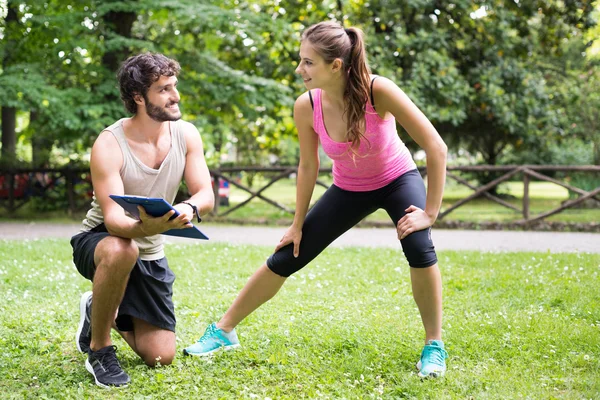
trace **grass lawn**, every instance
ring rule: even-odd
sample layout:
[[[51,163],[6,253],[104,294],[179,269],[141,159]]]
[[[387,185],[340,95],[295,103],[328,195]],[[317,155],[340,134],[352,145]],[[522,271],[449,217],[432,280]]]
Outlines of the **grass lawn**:
[[[177,357],[173,365],[156,369],[146,368],[120,337],[113,336],[122,364],[133,380],[129,388],[109,391],[97,387],[84,366],[84,356],[77,352],[74,341],[80,294],[92,287],[72,267],[68,241],[0,241],[0,393],[2,398],[129,399],[163,398],[216,399],[382,398],[439,399],[579,399],[598,398],[600,391],[600,255],[578,254],[445,252],[439,254],[445,287],[445,339],[450,356],[446,379],[421,382],[414,369],[422,345],[423,331],[417,309],[412,298],[407,265],[399,249],[331,248],[288,281],[280,294],[237,327],[243,348],[207,359]],[[166,250],[177,277],[174,297],[178,322],[178,352],[198,338],[208,324],[220,317],[251,274],[272,250],[264,247],[214,245],[208,242],[193,246],[171,245]]]

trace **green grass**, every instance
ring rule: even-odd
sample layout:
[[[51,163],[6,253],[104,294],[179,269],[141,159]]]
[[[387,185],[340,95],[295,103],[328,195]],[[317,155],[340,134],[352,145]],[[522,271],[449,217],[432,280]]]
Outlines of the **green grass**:
[[[71,249],[66,240],[46,241],[0,241],[0,391],[2,398],[131,399],[159,398],[220,399],[378,398],[443,399],[569,399],[596,398],[600,392],[600,296],[599,291],[600,255],[582,254],[445,252],[439,254],[444,283],[445,307],[445,339],[449,353],[447,378],[434,381],[419,381],[414,368],[422,344],[423,330],[411,293],[408,267],[399,249],[331,248],[286,283],[280,294],[241,323],[238,329],[243,348],[207,359],[181,357],[181,349],[195,340],[209,323],[219,318],[255,269],[262,263],[271,249],[262,247],[214,245],[209,242],[192,246],[171,245],[166,249],[177,277],[174,298],[178,320],[178,356],[173,365],[149,370],[117,335],[113,335],[123,365],[133,379],[129,389],[106,391],[95,386],[74,343],[80,294],[92,286],[77,274],[70,260]]]

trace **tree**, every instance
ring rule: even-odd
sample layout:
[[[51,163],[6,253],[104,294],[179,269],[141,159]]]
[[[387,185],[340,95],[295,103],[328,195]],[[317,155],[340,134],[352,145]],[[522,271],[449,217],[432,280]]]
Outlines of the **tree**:
[[[11,55],[11,64],[4,67],[0,76],[0,104],[5,107],[13,107],[18,113],[29,114],[30,123],[25,133],[35,142],[34,151],[51,148],[53,143],[67,132],[80,130],[82,120],[79,115],[86,102],[86,88],[78,78],[81,66],[85,66],[85,49],[90,48],[85,41],[88,37],[79,34],[86,29],[80,24],[79,15],[87,6],[80,3],[75,3],[78,7],[67,5],[57,0],[50,0],[44,3],[38,2],[12,1],[8,4],[17,11],[18,29],[5,29],[8,36],[14,40],[3,41],[0,50],[6,59],[7,54]],[[47,155],[41,156],[34,157],[41,165],[47,161]],[[15,159],[14,148],[2,147],[10,153],[10,159]]]
[[[480,154],[486,164],[495,164],[506,151],[516,152],[543,144],[546,137],[558,134],[559,129],[554,125],[556,108],[552,103],[540,60],[544,57],[557,57],[562,41],[574,36],[580,36],[594,24],[590,16],[592,8],[590,1],[544,1],[516,2],[511,0],[442,2],[424,0],[412,2],[369,1],[370,7],[357,7],[348,19],[357,18],[372,34],[371,51],[375,53],[373,65],[375,71],[395,78],[434,123],[453,148],[464,147],[473,154]],[[374,22],[372,29],[365,22],[369,20]]]
[[[567,108],[570,100],[578,99],[593,108],[593,93],[577,97],[572,88],[577,76],[590,77],[588,88],[598,79],[586,74],[590,67],[581,67],[582,53],[565,47],[565,41],[579,42],[595,28],[591,1],[559,0],[516,2],[512,0],[401,1],[377,0],[338,1],[291,0],[287,2],[268,0],[180,0],[81,0],[67,4],[59,0],[12,0],[8,2],[17,16],[2,19],[5,38],[0,44],[3,68],[0,72],[0,107],[16,109],[16,115],[29,115],[30,125],[21,135],[35,143],[34,149],[57,147],[74,154],[85,152],[102,128],[127,115],[119,101],[114,74],[120,62],[133,53],[156,50],[176,59],[182,64],[181,89],[184,118],[193,122],[204,136],[209,160],[217,161],[230,142],[236,142],[241,163],[265,162],[265,153],[283,154],[287,139],[296,136],[291,112],[294,98],[305,90],[295,71],[301,29],[310,24],[333,18],[347,25],[362,27],[367,32],[367,47],[374,72],[394,79],[429,117],[453,149],[465,148],[489,164],[507,161],[507,156],[520,155],[524,161],[534,159],[525,150],[535,146],[538,161],[550,154],[543,151],[548,144],[574,132],[567,122],[575,110]],[[15,154],[10,142],[3,146],[3,153]],[[35,161],[43,164],[47,157],[39,153]],[[5,117],[2,125],[9,128],[11,117]]]
[[[264,33],[286,31],[272,28],[275,23],[263,16],[232,10],[208,2],[198,5],[196,1],[162,2],[153,0],[107,1],[87,0],[68,5],[58,0],[50,0],[44,3],[29,1],[15,2],[15,6],[26,15],[27,27],[11,30],[17,38],[23,37],[19,60],[13,62],[17,67],[3,69],[0,75],[0,103],[32,114],[26,134],[35,142],[49,148],[55,145],[81,153],[103,128],[126,114],[118,98],[114,74],[121,62],[130,55],[144,51],[159,51],[179,60],[183,68],[183,104],[186,117],[220,138],[224,132],[242,132],[254,125],[254,131],[274,139],[280,134],[282,124],[261,123],[275,114],[284,119],[289,112],[288,88],[272,79],[262,77],[258,67],[246,69],[248,60],[261,58],[256,46],[265,46]],[[242,35],[253,37],[257,45],[247,46]],[[6,40],[0,48],[7,50],[14,47],[7,47]],[[44,157],[35,157],[40,164]],[[206,143],[212,143],[210,135]],[[218,121],[218,130],[213,124]]]
[[[10,69],[16,62],[16,56],[19,46],[18,39],[18,35],[20,31],[19,22],[17,14],[17,6],[14,1],[9,1],[6,5],[4,20],[3,33],[5,41],[5,45],[2,50],[2,70],[5,71]],[[16,159],[16,113],[17,109],[14,103],[2,103],[1,111],[2,125],[2,150],[0,162],[5,165],[13,165]]]

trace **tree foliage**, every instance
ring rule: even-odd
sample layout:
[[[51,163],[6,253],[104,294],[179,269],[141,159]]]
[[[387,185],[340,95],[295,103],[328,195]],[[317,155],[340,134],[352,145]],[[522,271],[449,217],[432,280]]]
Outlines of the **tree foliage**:
[[[373,66],[377,72],[393,76],[435,124],[454,148],[462,147],[474,154],[481,154],[485,163],[495,164],[504,153],[529,149],[560,133],[562,127],[557,124],[556,112],[560,107],[552,101],[552,91],[548,86],[545,76],[544,60],[565,58],[561,47],[564,40],[577,38],[582,42],[582,34],[594,24],[591,14],[592,6],[590,1],[464,1],[442,2],[436,1],[394,2],[381,0],[370,2],[370,7],[359,9],[360,19],[373,21],[371,30],[375,54]]]
[[[463,148],[490,164],[518,160],[529,162],[551,162],[549,144],[575,136],[598,143],[599,78],[592,49],[597,49],[599,32],[596,22],[598,5],[588,0],[456,0],[448,3],[435,0],[369,0],[336,1],[214,0],[199,2],[192,0],[76,0],[68,3],[61,0],[1,0],[0,85],[0,106],[31,118],[27,129],[16,133],[33,143],[34,151],[54,147],[76,155],[85,151],[102,128],[127,115],[119,101],[115,75],[118,64],[129,55],[144,51],[158,51],[178,60],[182,66],[181,87],[183,116],[201,129],[211,163],[219,163],[219,156],[235,146],[239,163],[262,163],[267,153],[284,155],[289,138],[295,137],[292,115],[293,99],[305,89],[295,74],[300,32],[307,25],[331,18],[363,29],[367,35],[367,49],[373,71],[396,81],[428,116],[453,149]]]

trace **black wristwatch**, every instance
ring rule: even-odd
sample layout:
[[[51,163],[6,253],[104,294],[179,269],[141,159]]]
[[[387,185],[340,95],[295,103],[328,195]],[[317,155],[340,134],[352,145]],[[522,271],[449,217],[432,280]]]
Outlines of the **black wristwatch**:
[[[180,202],[183,204],[189,205],[193,210],[194,215],[195,214],[197,218],[197,222],[200,223],[202,220],[199,214],[198,210],[196,206],[188,202],[184,201]]]

